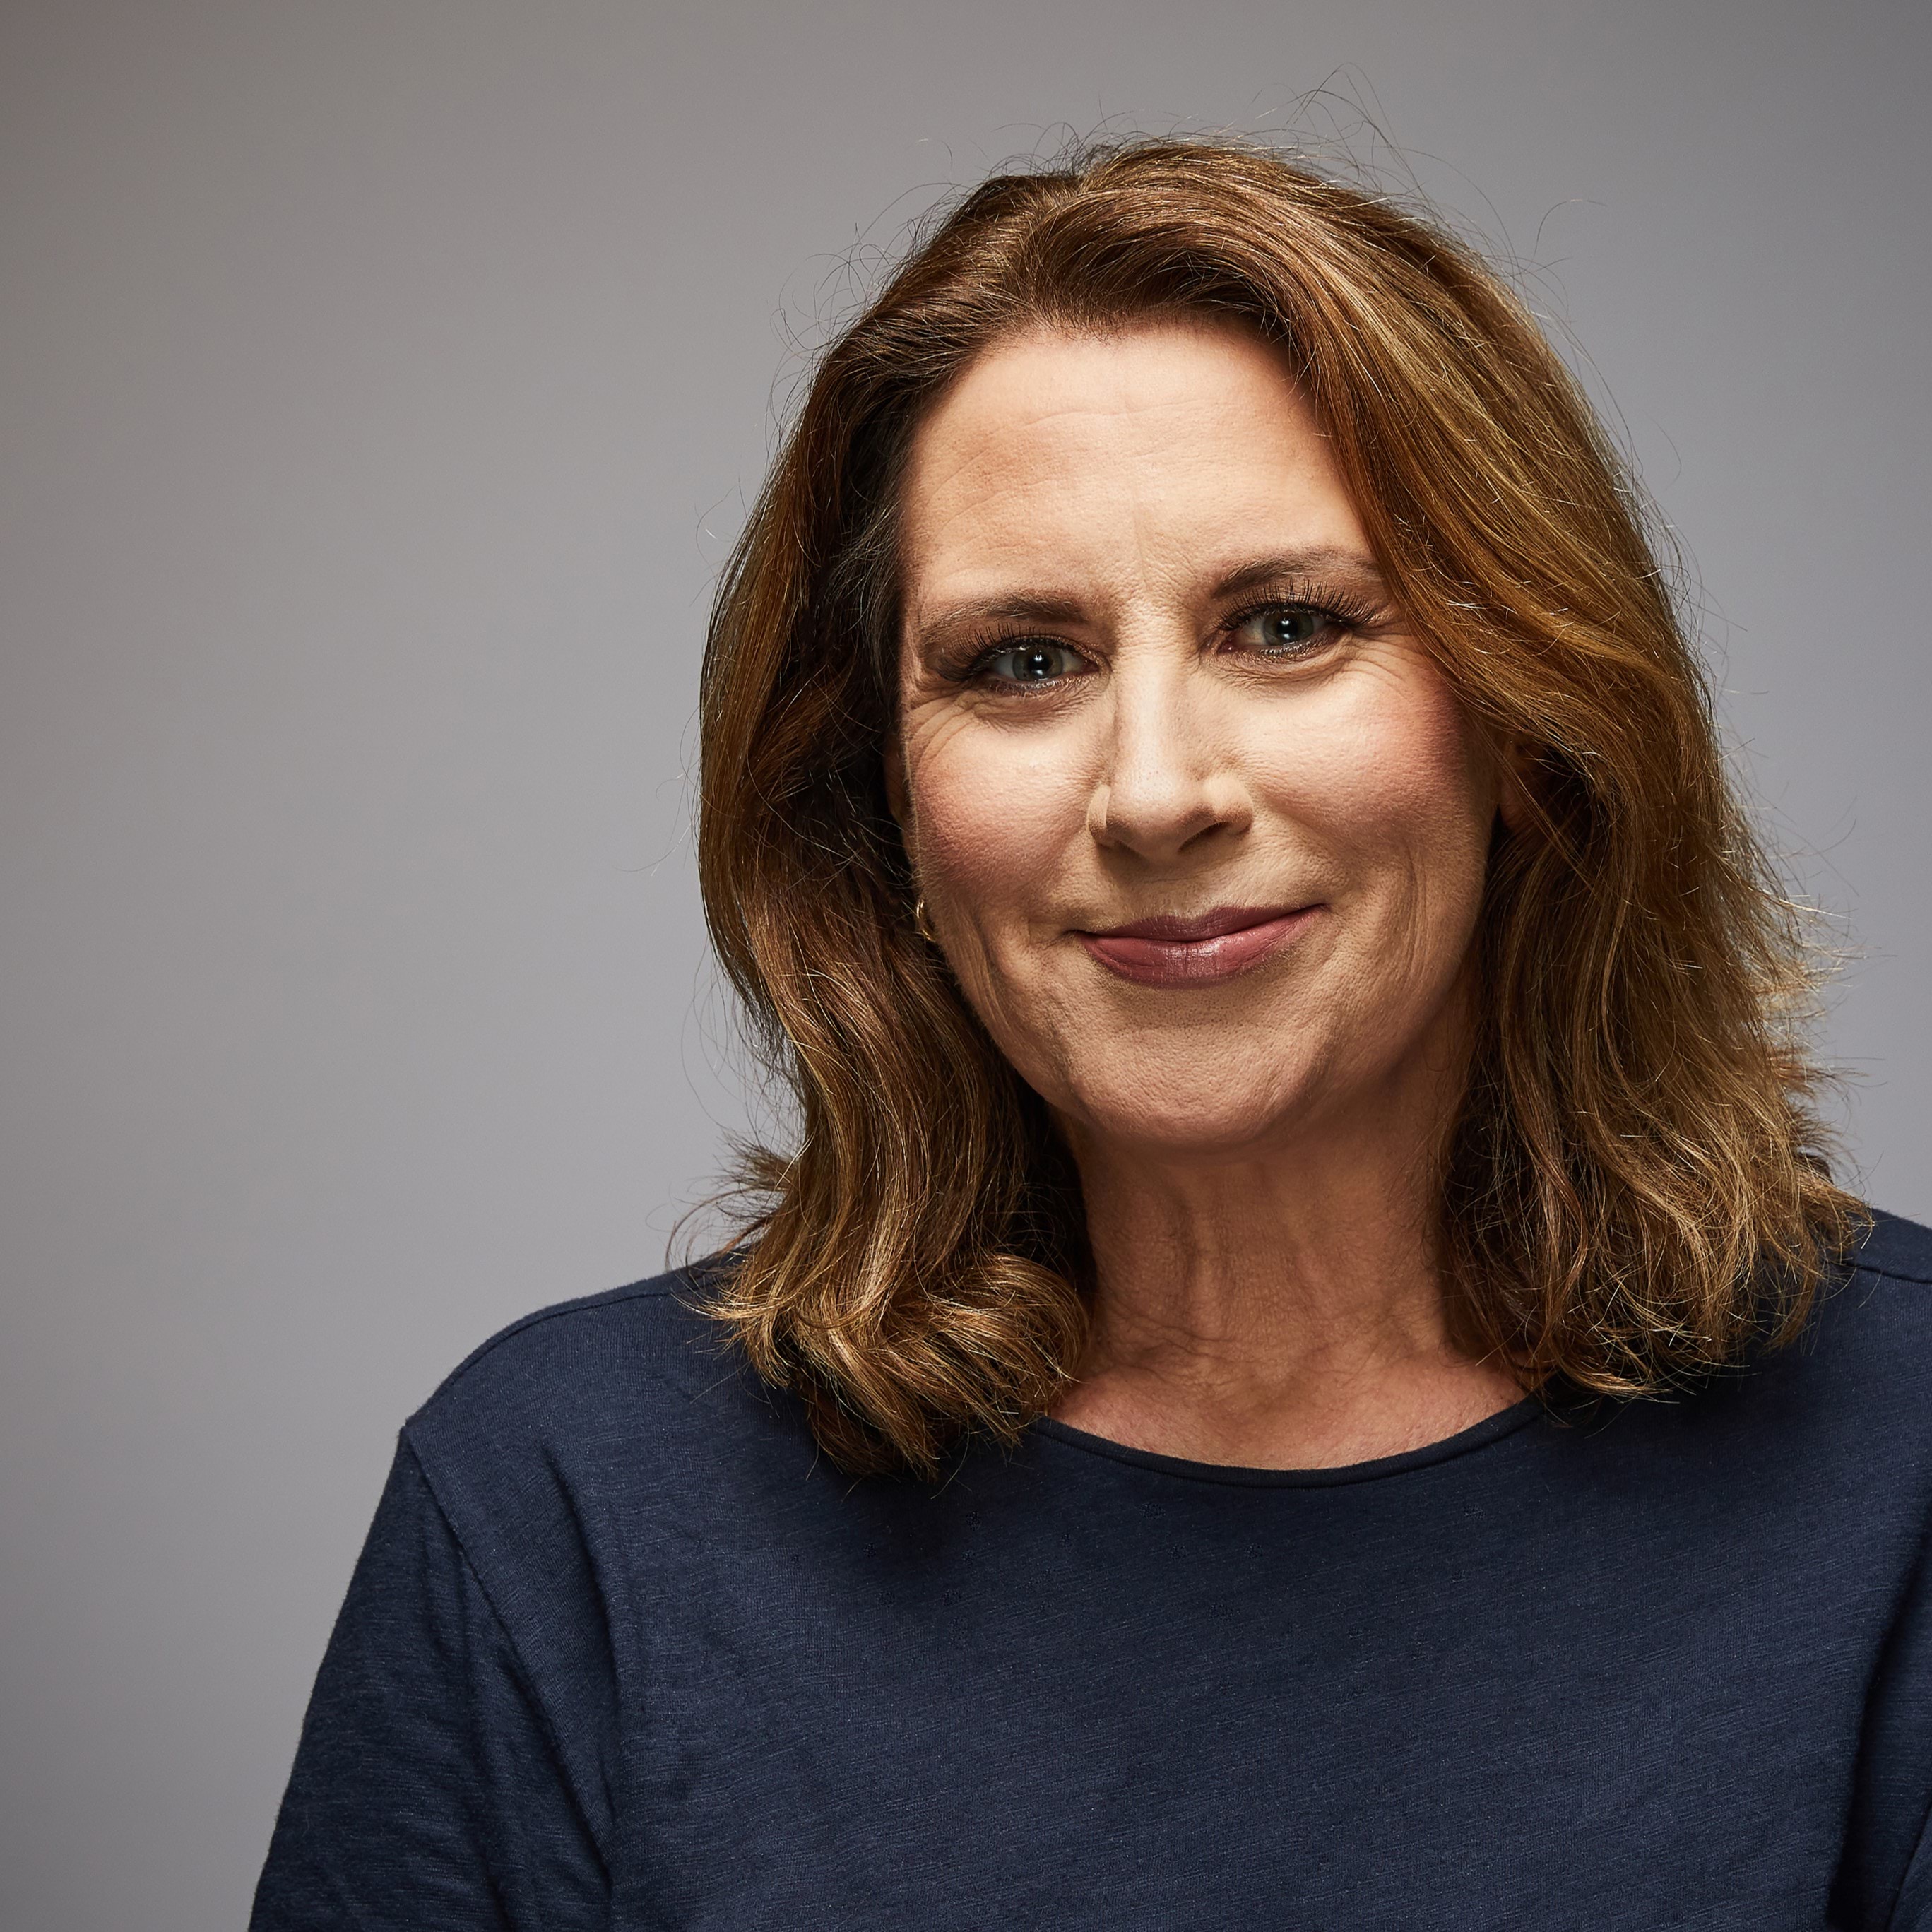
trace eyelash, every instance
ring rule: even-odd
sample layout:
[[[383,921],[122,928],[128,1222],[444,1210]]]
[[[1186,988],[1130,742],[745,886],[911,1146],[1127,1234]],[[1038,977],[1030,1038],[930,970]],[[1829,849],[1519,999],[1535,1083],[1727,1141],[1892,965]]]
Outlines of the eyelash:
[[[1217,628],[1217,636],[1228,638],[1257,617],[1277,612],[1309,612],[1345,632],[1359,632],[1373,626],[1383,614],[1378,610],[1342,592],[1292,585],[1233,612]],[[1058,688],[1063,679],[988,680],[986,674],[992,662],[1001,656],[1031,644],[1072,650],[1059,639],[1031,632],[1015,632],[984,639],[972,649],[964,667],[952,674],[962,684],[993,681],[1009,691],[1038,693]],[[1321,646],[1315,646],[1306,652],[1275,652],[1261,654],[1283,662],[1298,662]]]

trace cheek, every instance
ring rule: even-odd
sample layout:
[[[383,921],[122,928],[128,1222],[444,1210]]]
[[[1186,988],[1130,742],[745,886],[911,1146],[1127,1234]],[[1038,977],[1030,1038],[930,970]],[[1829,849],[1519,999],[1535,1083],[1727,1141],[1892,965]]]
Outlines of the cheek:
[[[1082,782],[1075,748],[1042,743],[1041,733],[1004,732],[969,718],[945,720],[922,734],[916,724],[908,732],[907,769],[921,881],[937,914],[948,926],[964,924],[990,940],[996,928],[1026,917],[1029,907],[1058,879],[1085,830],[1089,788]]]
[[[1478,738],[1447,688],[1432,672],[1372,691],[1365,701],[1289,746],[1257,747],[1256,789],[1270,815],[1296,826],[1336,868],[1338,884],[1349,898],[1379,900],[1387,916],[1467,926],[1481,890],[1498,796],[1496,778]],[[1418,928],[1412,937],[1425,943],[1430,935]]]

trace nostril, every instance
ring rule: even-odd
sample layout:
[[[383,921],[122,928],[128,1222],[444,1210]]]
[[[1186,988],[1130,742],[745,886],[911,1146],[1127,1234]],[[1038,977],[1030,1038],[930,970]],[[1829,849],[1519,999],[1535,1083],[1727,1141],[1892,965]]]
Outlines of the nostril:
[[[1132,848],[1149,855],[1178,851],[1216,832],[1244,829],[1252,818],[1240,788],[1171,768],[1162,771],[1115,776],[1095,789],[1088,814],[1088,830],[1097,844]]]

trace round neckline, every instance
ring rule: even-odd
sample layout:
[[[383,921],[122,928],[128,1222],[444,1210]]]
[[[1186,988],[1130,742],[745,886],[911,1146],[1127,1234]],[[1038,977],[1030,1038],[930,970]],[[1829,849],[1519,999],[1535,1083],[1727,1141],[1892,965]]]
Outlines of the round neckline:
[[[1087,1432],[1050,1417],[1036,1418],[1029,1430],[1076,1450],[1182,1480],[1246,1487],[1317,1488],[1346,1486],[1402,1475],[1448,1462],[1512,1435],[1546,1411],[1542,1397],[1532,1394],[1453,1435],[1411,1450],[1332,1468],[1276,1469],[1201,1462],[1144,1450]]]

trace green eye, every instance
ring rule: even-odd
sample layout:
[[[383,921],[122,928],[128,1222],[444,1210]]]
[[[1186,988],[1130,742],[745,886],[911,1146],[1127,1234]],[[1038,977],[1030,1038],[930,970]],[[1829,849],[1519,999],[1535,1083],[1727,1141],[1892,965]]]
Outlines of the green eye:
[[[982,671],[995,680],[1025,685],[1048,682],[1078,670],[1082,662],[1078,653],[1066,645],[1046,640],[1029,640],[996,651],[982,662]]]
[[[1280,605],[1257,611],[1241,621],[1236,634],[1265,656],[1300,656],[1326,643],[1336,627],[1334,619],[1327,612],[1306,606]]]

